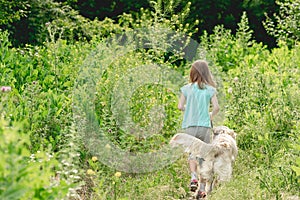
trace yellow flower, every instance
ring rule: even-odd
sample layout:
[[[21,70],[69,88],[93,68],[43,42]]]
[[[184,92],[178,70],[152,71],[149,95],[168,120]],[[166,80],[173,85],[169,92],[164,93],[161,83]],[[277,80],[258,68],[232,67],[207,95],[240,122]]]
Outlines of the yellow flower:
[[[115,177],[119,178],[121,176],[121,172],[116,172],[115,175]]]
[[[92,159],[93,162],[96,162],[98,160],[96,156],[93,156]]]
[[[95,173],[92,169],[88,169],[87,172],[88,175],[95,175]]]

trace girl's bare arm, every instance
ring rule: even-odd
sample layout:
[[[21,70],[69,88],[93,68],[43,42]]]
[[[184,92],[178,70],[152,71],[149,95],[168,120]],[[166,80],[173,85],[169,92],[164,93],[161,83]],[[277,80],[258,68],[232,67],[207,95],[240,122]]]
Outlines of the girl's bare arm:
[[[219,112],[220,108],[218,102],[218,100],[216,94],[211,98],[211,104],[212,102],[213,109],[211,113],[211,120],[213,120],[213,117]]]
[[[181,94],[178,105],[178,109],[182,111],[186,110],[185,109],[185,100],[186,100],[184,95],[182,94]]]

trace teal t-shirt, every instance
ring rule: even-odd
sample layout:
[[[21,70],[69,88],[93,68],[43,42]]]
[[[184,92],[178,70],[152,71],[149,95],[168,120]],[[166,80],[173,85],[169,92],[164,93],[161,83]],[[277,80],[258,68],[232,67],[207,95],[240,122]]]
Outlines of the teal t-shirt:
[[[180,89],[183,95],[185,96],[186,100],[186,105],[182,124],[182,128],[187,128],[192,126],[196,126],[211,127],[209,112],[210,101],[212,97],[216,92],[215,88],[209,85],[205,85],[205,86],[204,90],[199,88],[197,83],[191,83],[184,86]]]

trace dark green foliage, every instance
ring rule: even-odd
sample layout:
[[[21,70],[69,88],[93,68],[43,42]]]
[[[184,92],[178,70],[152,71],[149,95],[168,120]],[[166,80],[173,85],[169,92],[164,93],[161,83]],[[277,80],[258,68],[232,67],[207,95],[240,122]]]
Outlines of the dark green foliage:
[[[200,21],[198,28],[197,36],[202,35],[204,31],[211,33],[216,25],[223,24],[225,28],[227,28],[235,32],[237,24],[240,20],[243,11],[247,12],[249,18],[251,29],[254,30],[254,36],[259,42],[263,42],[273,48],[275,44],[273,37],[269,36],[263,27],[262,23],[265,19],[265,13],[272,14],[278,12],[278,6],[276,5],[274,0],[262,1],[250,1],[246,0],[242,1],[234,0],[229,0],[225,1],[221,0],[213,1],[185,0],[183,1],[174,1],[176,6],[175,11],[181,10],[189,2],[191,2],[190,13],[189,17],[185,21],[185,23],[190,23],[196,20]],[[80,14],[91,19],[97,18],[102,19],[106,17],[111,17],[115,19],[124,12],[126,13],[133,12],[137,12],[140,8],[151,9],[151,4],[147,1],[140,1],[132,0],[128,1],[120,0],[98,1],[93,0],[85,1],[78,1],[71,6],[79,10]]]
[[[75,40],[91,39],[92,35],[103,31],[103,29],[96,29],[95,26],[103,26],[103,23],[99,23],[98,19],[101,21],[108,17],[116,20],[124,13],[132,13],[135,17],[139,13],[141,8],[153,10],[150,1],[142,1],[132,0],[128,1],[122,0],[97,1],[93,0],[84,1],[78,0],[65,1],[46,0],[48,1],[34,0],[27,2],[14,2],[8,3],[5,1],[0,2],[3,12],[1,27],[10,31],[14,46],[22,45],[29,43],[33,44],[42,43],[45,39],[48,33],[47,28],[49,21],[56,31],[57,37],[60,35],[64,38]],[[183,23],[193,23],[196,19],[200,22],[197,28],[197,34],[193,37],[196,39],[206,31],[210,34],[216,25],[222,24],[234,33],[240,20],[243,11],[247,12],[249,19],[251,28],[254,32],[253,36],[257,41],[267,43],[270,47],[274,47],[274,39],[268,35],[262,25],[262,23],[265,19],[265,13],[271,15],[278,12],[278,7],[273,0],[267,1],[239,1],[235,0],[219,1],[199,1],[194,0],[188,1],[172,1],[174,5],[172,9],[176,12],[184,8],[189,2],[191,3],[189,16],[185,19]],[[111,32],[115,32],[115,29],[108,29],[112,26],[111,22],[105,31]],[[166,5],[163,9],[166,9],[168,3],[162,3]],[[165,17],[168,18],[167,13]]]
[[[273,14],[273,19],[268,15],[267,14],[267,19],[263,22],[264,26],[268,32],[270,34],[276,37],[278,41],[284,42],[288,44],[287,45],[291,46],[295,45],[295,41],[299,41],[300,39],[300,32],[299,28],[300,24],[300,1],[298,0],[293,1],[285,0],[287,1],[279,2],[281,1],[276,1],[276,2],[280,7],[279,14]]]
[[[12,0],[14,1],[1,0],[0,3],[0,26],[3,25],[10,24],[16,21],[20,20],[20,18],[25,17],[28,12],[28,5],[29,7],[28,1],[24,1]]]
[[[97,18],[101,20],[102,20],[106,17],[115,18],[119,15],[123,14],[124,13],[135,12],[139,11],[140,8],[145,7],[143,8],[149,7],[149,2],[147,1],[131,0],[110,0],[104,1],[86,0],[88,1],[82,0],[77,0],[77,2],[73,4],[73,7],[79,10],[82,15],[91,19]]]

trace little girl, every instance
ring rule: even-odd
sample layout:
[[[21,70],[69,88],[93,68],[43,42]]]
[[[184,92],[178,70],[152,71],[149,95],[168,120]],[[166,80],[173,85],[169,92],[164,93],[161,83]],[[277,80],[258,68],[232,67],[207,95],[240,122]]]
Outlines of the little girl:
[[[190,72],[190,83],[184,86],[180,89],[182,94],[181,94],[178,105],[178,109],[184,111],[184,115],[182,125],[182,127],[185,131],[188,134],[198,138],[207,143],[210,143],[210,130],[212,126],[211,122],[213,118],[219,111],[219,106],[217,96],[216,85],[214,81],[210,71],[208,67],[208,63],[203,60],[196,60],[192,65]],[[190,156],[189,160],[189,164],[191,173],[191,184],[190,182],[191,191],[195,192],[198,187],[197,166],[196,159]],[[205,188],[205,184],[206,180],[200,177],[200,186],[198,194],[203,199],[206,195]],[[212,104],[213,108],[211,114],[209,111],[210,105]],[[201,162],[200,165],[201,168]]]

